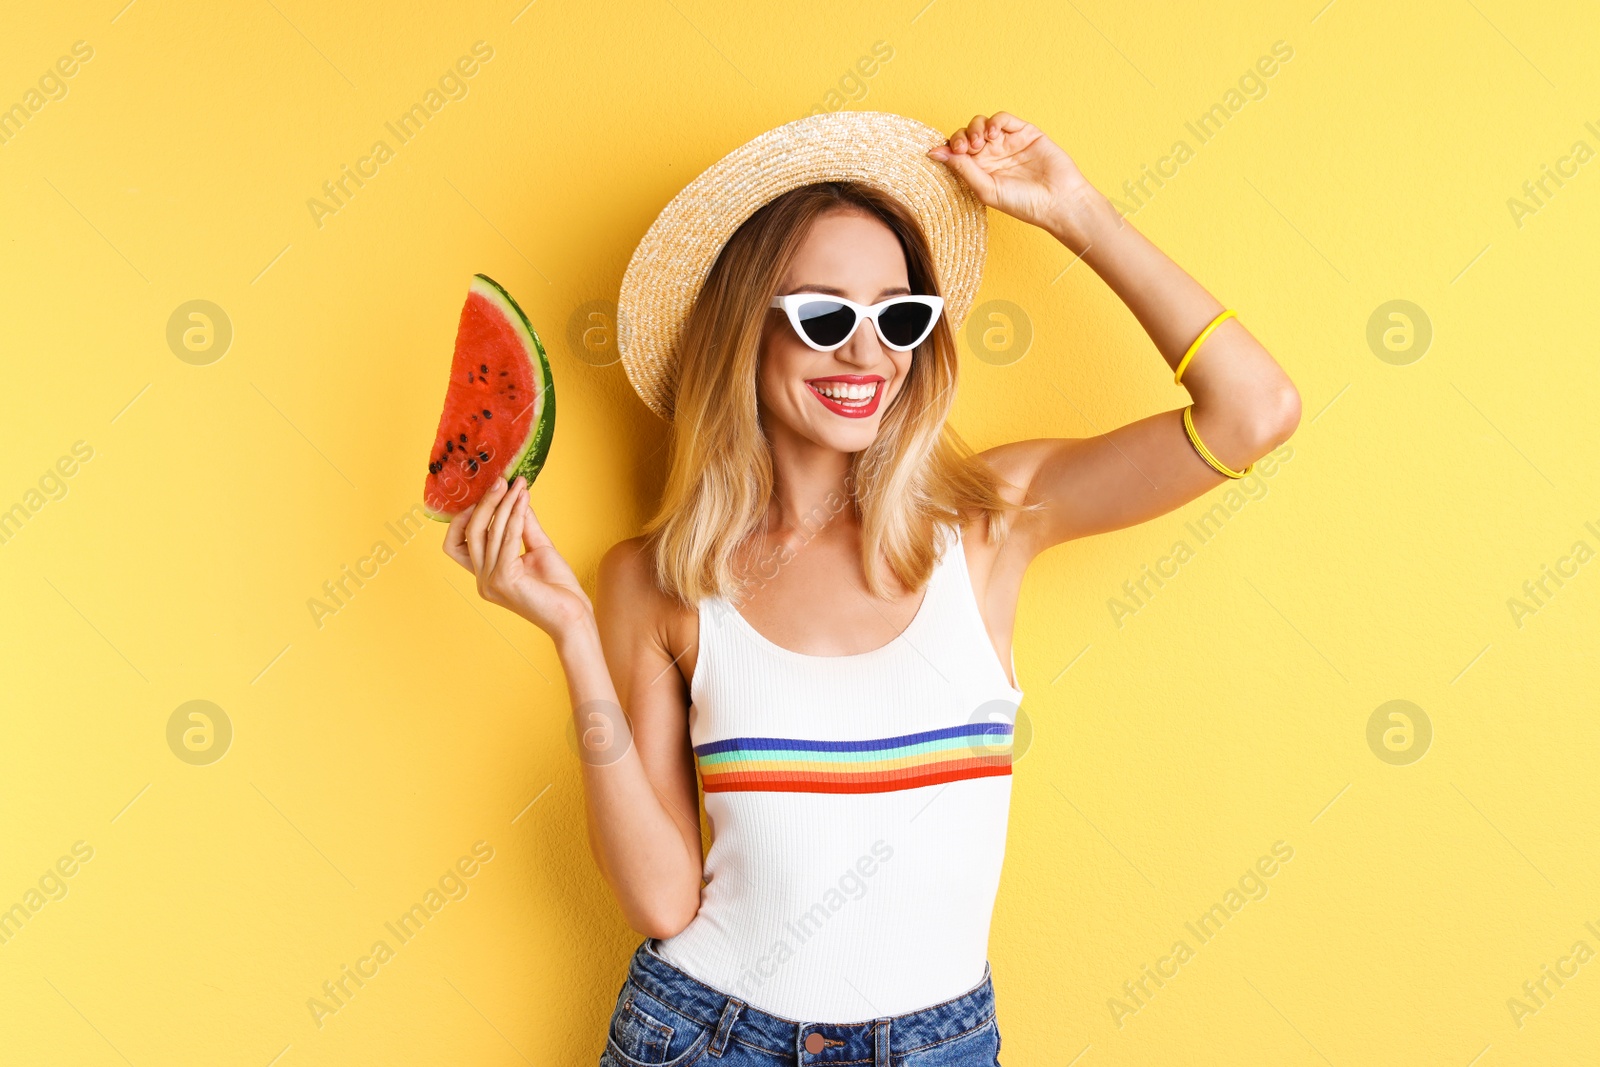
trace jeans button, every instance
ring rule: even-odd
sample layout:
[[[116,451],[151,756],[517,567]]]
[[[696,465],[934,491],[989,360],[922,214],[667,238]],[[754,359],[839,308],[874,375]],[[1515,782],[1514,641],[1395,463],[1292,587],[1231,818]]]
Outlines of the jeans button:
[[[814,1032],[807,1036],[804,1042],[804,1047],[807,1052],[814,1055],[820,1053],[823,1049],[825,1045],[825,1038],[820,1033]]]

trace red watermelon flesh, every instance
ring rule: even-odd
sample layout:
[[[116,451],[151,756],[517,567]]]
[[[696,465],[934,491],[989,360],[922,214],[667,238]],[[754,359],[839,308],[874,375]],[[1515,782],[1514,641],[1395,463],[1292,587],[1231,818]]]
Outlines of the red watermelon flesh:
[[[521,474],[530,485],[542,469],[554,432],[554,391],[546,353],[523,312],[505,289],[483,274],[475,275],[460,316],[447,394],[429,461],[422,502],[427,514],[444,522],[475,504],[497,479],[509,480]]]

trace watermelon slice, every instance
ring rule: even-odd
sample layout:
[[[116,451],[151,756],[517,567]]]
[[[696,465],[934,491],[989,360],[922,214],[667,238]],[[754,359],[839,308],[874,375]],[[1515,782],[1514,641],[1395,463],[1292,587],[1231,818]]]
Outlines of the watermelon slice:
[[[446,522],[476,503],[497,479],[510,480],[520,475],[531,485],[543,467],[553,437],[555,413],[553,382],[545,350],[524,313],[505,289],[484,274],[476,274],[460,316],[448,389],[429,462],[422,503],[429,517]]]

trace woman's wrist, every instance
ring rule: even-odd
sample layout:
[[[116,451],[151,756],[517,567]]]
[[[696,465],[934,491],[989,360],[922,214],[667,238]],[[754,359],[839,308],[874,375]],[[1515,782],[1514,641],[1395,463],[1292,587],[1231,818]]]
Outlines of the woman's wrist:
[[[559,658],[565,663],[570,659],[581,658],[601,648],[597,621],[592,611],[576,617],[551,634]]]
[[[1108,199],[1088,182],[1084,182],[1058,197],[1043,227],[1078,257],[1084,256],[1095,243],[1121,227],[1122,219]]]
[[[591,615],[588,619],[564,628],[557,634],[552,634],[561,667],[566,679],[569,697],[574,708],[596,701],[602,701],[612,705],[617,704],[617,695],[605,656],[597,624]]]

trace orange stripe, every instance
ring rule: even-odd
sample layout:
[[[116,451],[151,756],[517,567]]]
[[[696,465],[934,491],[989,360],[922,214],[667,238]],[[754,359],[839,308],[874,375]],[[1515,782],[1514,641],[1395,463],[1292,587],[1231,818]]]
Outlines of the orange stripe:
[[[735,769],[707,774],[701,777],[715,781],[734,780],[749,781],[884,781],[918,777],[950,770],[961,770],[977,767],[1010,766],[1011,758],[1009,754],[976,756],[955,760],[941,761],[935,765],[925,764],[872,771],[856,771],[836,769],[795,770]]]
[[[1010,760],[975,758],[929,771],[923,767],[870,775],[858,775],[820,772],[802,773],[758,772],[716,774],[703,779],[704,792],[739,791],[784,791],[850,793],[877,792],[911,788],[963,779],[1012,774]]]

